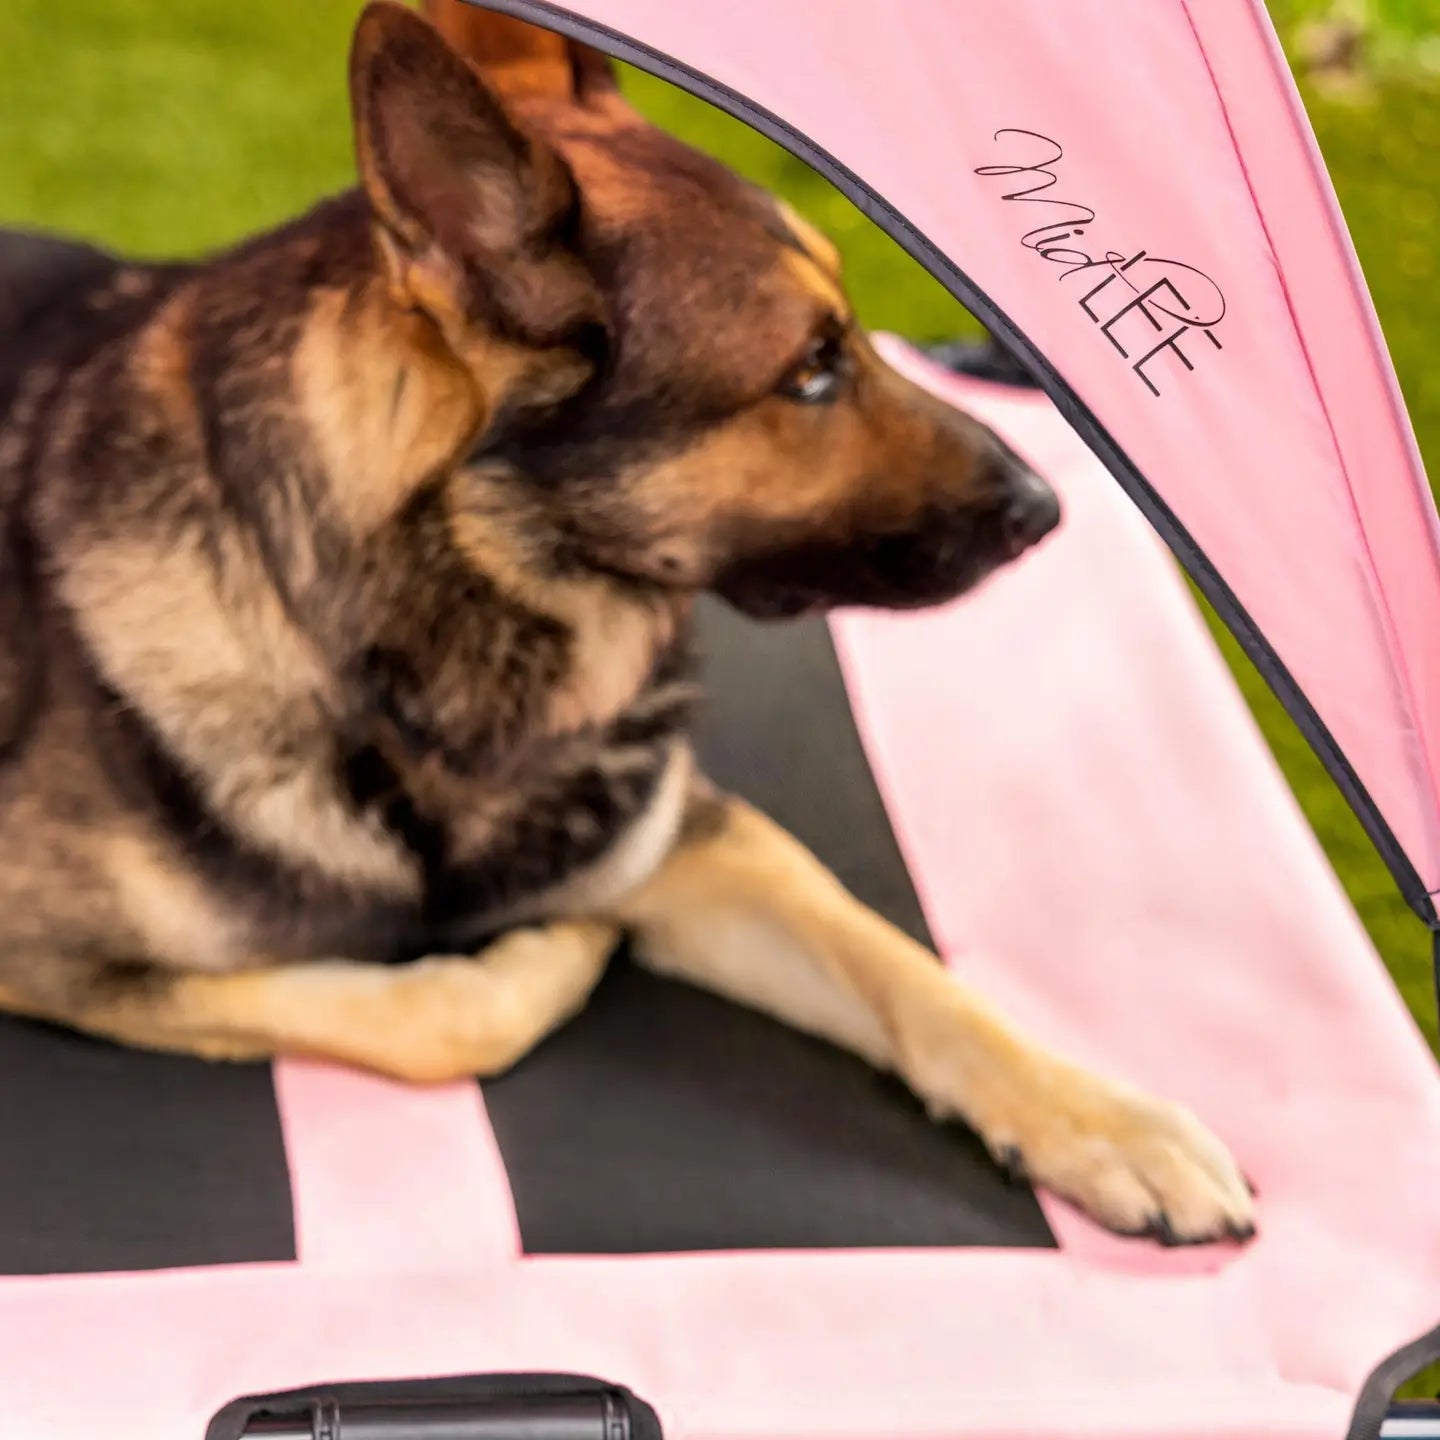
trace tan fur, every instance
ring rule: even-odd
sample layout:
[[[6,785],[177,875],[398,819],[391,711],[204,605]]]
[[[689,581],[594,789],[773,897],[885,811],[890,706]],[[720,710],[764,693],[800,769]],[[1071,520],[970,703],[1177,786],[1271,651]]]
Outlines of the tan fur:
[[[342,290],[317,292],[292,366],[297,393],[312,421],[314,441],[329,471],[347,478],[332,497],[344,523],[361,535],[379,528],[421,483],[449,463],[482,421],[484,404],[469,376],[428,337],[429,323],[418,314],[395,315],[392,307],[372,297],[357,307]],[[393,375],[388,403],[376,404],[375,376],[388,371]],[[513,377],[498,367],[486,367],[490,391],[503,390]]]
[[[841,270],[841,258],[839,250],[832,240],[821,232],[787,202],[778,201],[777,208],[786,225],[808,253],[832,280],[838,280]],[[842,296],[842,302],[848,311],[848,300]]]
[[[610,719],[637,694],[657,652],[671,641],[689,605],[658,596],[642,602],[617,593],[609,581],[595,576],[552,576],[538,570],[520,542],[508,531],[503,518],[505,501],[486,496],[484,475],[474,476],[463,503],[457,503],[450,513],[450,529],[457,544],[498,588],[537,613],[555,619],[574,635],[576,663],[566,681],[549,696],[545,727],[552,733],[563,733]]]
[[[528,102],[573,98],[577,77],[592,91],[612,92],[614,84],[604,60],[588,48],[516,19],[479,9],[460,0],[423,0],[422,11],[459,54],[463,55],[508,102],[523,108]]]
[[[117,896],[118,907],[139,948],[167,966],[182,969],[226,971],[245,958],[244,929],[225,913],[213,894],[191,876],[175,867],[172,857],[150,837],[121,831],[102,842],[100,863]]]
[[[423,11],[457,52],[467,57],[495,88],[514,98],[541,96],[569,92],[570,51],[564,38],[552,32],[539,32],[524,22],[481,11],[458,0],[426,0]]]
[[[120,538],[92,548],[67,571],[62,590],[84,625],[94,652],[110,673],[125,677],[126,690],[146,711],[170,746],[205,778],[207,791],[253,842],[281,858],[321,864],[327,869],[402,894],[416,885],[413,864],[377,820],[357,819],[342,805],[331,768],[325,671],[262,583],[225,593],[216,590],[208,567],[181,548],[162,549]],[[239,552],[229,557],[231,579],[259,561]]]
[[[834,275],[826,271],[812,256],[788,250],[782,257],[782,264],[792,271],[799,283],[807,289],[816,299],[842,323],[848,323],[852,314],[848,300]]]
[[[182,295],[163,309],[146,329],[136,347],[133,372],[137,381],[175,432],[197,446],[201,443],[201,419],[188,378],[190,354],[186,331],[192,316],[190,297]]]
[[[334,961],[279,966],[256,960],[251,968],[223,975],[151,973],[142,979],[93,991],[75,1009],[56,1010],[0,983],[0,1009],[81,1026],[92,1033],[140,1048],[182,1052],[214,1060],[239,1061],[285,1054],[326,1058],[420,1084],[503,1072],[584,1005],[618,942],[618,929],[604,923],[562,922],[537,930],[514,931],[477,956],[436,956],[401,969]]]
[[[816,435],[803,409],[777,407],[752,413],[651,466],[635,486],[647,508],[665,519],[657,528],[656,557],[668,560],[676,572],[703,580],[715,556],[708,543],[724,545],[734,525],[747,525],[781,534],[802,528],[811,535],[846,534],[861,517],[878,531],[899,523],[924,500],[929,479],[923,471],[887,466],[885,457],[892,449],[904,455],[924,445],[919,426],[912,435],[893,421],[883,429],[874,428],[860,415],[835,415],[823,435]],[[870,347],[862,346],[856,363],[878,389],[889,383]],[[783,488],[763,483],[777,453],[789,461],[787,483]],[[883,476],[887,484],[857,487],[857,476]],[[795,259],[812,278],[820,272],[800,256]]]

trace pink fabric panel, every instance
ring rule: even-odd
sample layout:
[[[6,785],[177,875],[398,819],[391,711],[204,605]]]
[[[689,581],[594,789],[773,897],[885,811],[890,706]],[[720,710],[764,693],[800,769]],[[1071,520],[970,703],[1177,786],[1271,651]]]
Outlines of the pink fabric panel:
[[[520,1242],[507,1177],[476,1085],[458,1084],[429,1088],[395,1086],[363,1073],[305,1061],[286,1061],[275,1065],[275,1085],[282,1119],[295,1213],[297,1256],[308,1268],[373,1268],[378,1258],[394,1270],[447,1270],[512,1260],[519,1254]],[[441,1153],[445,1157],[438,1178],[433,1163]]]
[[[1061,482],[1067,517],[1059,540],[995,580],[976,602],[914,617],[847,615],[835,626],[869,752],[937,941],[963,971],[1070,1051],[1193,1104],[1232,1142],[1265,1196],[1264,1233],[1284,1243],[1257,1251],[1257,1264],[1277,1267],[1267,1297],[1282,1352],[1305,1356],[1303,1374],[1355,1386],[1379,1356],[1366,1353],[1367,1304],[1385,1311],[1413,1274],[1378,1254],[1415,1257],[1428,1278],[1418,1294],[1417,1331],[1440,1319],[1440,1167],[1423,1177],[1395,1176],[1395,1157],[1415,1154],[1415,1133],[1440,1134],[1440,1093],[1434,1062],[1381,968],[1232,685],[1167,554],[1053,410],[1023,396],[947,379],[894,346],[895,359],[998,427],[1033,464]],[[1124,1264],[1140,1254],[1051,1206],[1068,1250]],[[1345,1321],[1315,1326],[1328,1284],[1349,1295]],[[1335,1148],[1338,1125],[1354,1138]]]
[[[394,1272],[313,1274],[302,1268],[7,1283],[0,1291],[6,1440],[198,1440],[211,1413],[236,1394],[344,1378],[379,1378],[511,1369],[571,1369],[623,1380],[657,1404],[671,1440],[933,1440],[937,1437],[1128,1440],[1251,1440],[1255,1435],[1334,1440],[1346,1429],[1349,1397],[1282,1373],[1262,1343],[1247,1282],[1129,1281],[1052,1258],[920,1253],[793,1257],[527,1262],[490,1272],[419,1276]]]
[[[1435,770],[1440,731],[1440,560],[1433,505],[1391,394],[1388,362],[1365,328],[1369,315],[1305,143],[1309,133],[1263,51],[1258,0],[1105,0],[1105,4],[968,0],[729,0],[723,4],[676,4],[671,0],[577,0],[564,8],[639,38],[754,100],[837,157],[953,259],[1046,355],[1153,484],[1216,565],[1321,714],[1431,891],[1440,888],[1440,813]],[[1102,261],[1126,262],[1143,253],[1127,274],[1141,291],[1168,279],[1176,288],[1119,317],[1111,332],[1128,359],[1101,333],[1130,293]],[[1164,349],[1144,368],[1155,395],[1131,366],[1187,316],[1202,322],[1221,312],[1224,319],[1185,330],[1178,346],[1195,370]],[[1045,163],[1063,149],[1047,173],[980,176],[977,168]],[[1109,286],[1084,308],[1081,300],[1108,276]]]
[[[1270,243],[1284,274],[1287,293],[1342,458],[1346,482],[1373,566],[1372,579],[1409,697],[1414,733],[1405,737],[1416,769],[1428,775],[1433,790],[1440,775],[1440,656],[1434,643],[1436,616],[1440,614],[1439,519],[1380,330],[1344,222],[1285,62],[1260,0],[1247,4],[1190,4],[1191,18],[1224,102],[1225,111]]]
[[[1177,1252],[1108,1238],[1063,1206],[1048,1204],[1064,1249],[1057,1254],[983,1251],[520,1260],[514,1254],[514,1218],[482,1112],[468,1086],[417,1092],[312,1066],[283,1066],[279,1088],[302,1220],[302,1265],[144,1276],[8,1281],[0,1287],[0,1385],[6,1433],[29,1440],[194,1440],[209,1413],[237,1393],[316,1381],[511,1368],[576,1368],[624,1380],[658,1403],[673,1440],[928,1440],[947,1435],[1125,1440],[1337,1440],[1363,1377],[1379,1358],[1440,1319],[1440,1085],[1431,1061],[1295,809],[1161,545],[1045,401],[942,377],[895,348],[899,361],[988,420],[1056,480],[1068,512],[1060,533],[969,601],[920,617],[843,616],[835,626],[867,745],[933,929],[953,964],[1056,1045],[1191,1102],[1233,1143],[1262,1188],[1261,1237],[1251,1248]]]

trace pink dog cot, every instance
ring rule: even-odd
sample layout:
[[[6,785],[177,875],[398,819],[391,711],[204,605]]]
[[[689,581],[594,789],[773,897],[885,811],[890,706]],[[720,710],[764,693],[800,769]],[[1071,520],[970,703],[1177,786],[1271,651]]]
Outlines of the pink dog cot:
[[[933,612],[762,628],[706,612],[713,699],[700,745],[709,770],[793,827],[854,889],[1065,1051],[1190,1104],[1231,1143],[1260,1190],[1260,1236],[1252,1246],[1175,1250],[1107,1236],[1062,1204],[1005,1180],[966,1133],[933,1128],[893,1083],[772,1023],[618,963],[585,1014],[499,1083],[416,1090],[305,1062],[229,1068],[126,1052],[19,1022],[0,1023],[0,1435],[6,1440],[232,1439],[242,1434],[431,1440],[624,1440],[664,1432],[682,1440],[1373,1438],[1397,1384],[1440,1355],[1440,1076],[1262,743],[1158,533],[1225,617],[1344,788],[1423,923],[1435,930],[1440,857],[1440,527],[1345,232],[1259,0],[901,1],[861,1],[493,0],[493,7],[574,35],[675,81],[766,131],[830,176],[962,298],[1038,382],[1038,391],[953,374],[891,338],[893,362],[991,424],[1061,492],[1067,519],[1053,540],[969,599]],[[535,1372],[606,1376],[629,1391],[591,1382],[424,1379]],[[1408,1410],[1388,1433],[1420,1435],[1433,1416]]]

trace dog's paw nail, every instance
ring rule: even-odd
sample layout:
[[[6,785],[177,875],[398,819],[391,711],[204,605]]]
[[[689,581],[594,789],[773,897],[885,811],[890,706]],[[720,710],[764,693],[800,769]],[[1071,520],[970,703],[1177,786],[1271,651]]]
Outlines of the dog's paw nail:
[[[1242,1175],[1243,1180],[1249,1193],[1252,1198],[1259,1198],[1260,1192],[1253,1180],[1249,1175]]]
[[[1149,1216],[1144,1232],[1153,1238],[1162,1245],[1168,1248],[1178,1247],[1187,1243],[1184,1238],[1177,1233],[1168,1215],[1162,1212]]]

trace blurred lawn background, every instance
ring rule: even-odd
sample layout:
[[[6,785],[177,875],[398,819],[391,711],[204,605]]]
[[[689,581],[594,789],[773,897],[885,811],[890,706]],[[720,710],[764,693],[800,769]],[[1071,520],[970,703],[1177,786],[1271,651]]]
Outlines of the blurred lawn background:
[[[180,5],[142,0],[7,0],[0,9],[0,222],[52,226],[144,254],[187,254],[214,247],[288,216],[350,181],[352,164],[344,91],[344,54],[357,0],[220,0]],[[1292,56],[1307,57],[1302,87],[1364,264],[1431,472],[1440,477],[1440,369],[1430,359],[1440,317],[1440,209],[1433,174],[1440,147],[1440,0],[1272,0],[1272,13]],[[630,76],[630,91],[652,116],[790,198],[840,242],[863,319],[920,339],[949,337],[974,325],[957,304],[808,168],[744,128],[649,77]],[[1427,939],[1327,776],[1228,636],[1220,639],[1273,748],[1380,951],[1433,1043],[1436,1038]]]

